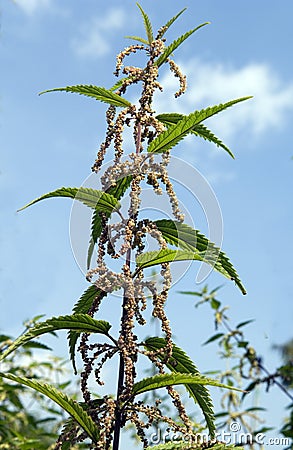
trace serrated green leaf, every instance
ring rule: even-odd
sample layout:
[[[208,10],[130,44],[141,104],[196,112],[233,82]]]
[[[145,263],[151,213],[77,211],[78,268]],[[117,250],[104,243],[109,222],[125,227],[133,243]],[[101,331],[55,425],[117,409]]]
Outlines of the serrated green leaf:
[[[244,392],[241,389],[221,383],[218,381],[213,379],[207,378],[201,375],[185,373],[173,373],[169,374],[160,374],[145,378],[137,382],[133,385],[132,394],[135,396],[151,390],[158,389],[164,387],[176,385],[197,384],[203,385],[207,385],[224,388],[241,392]]]
[[[73,308],[73,312],[76,314],[87,314],[93,303],[96,298],[98,297],[107,295],[107,293],[98,288],[96,285],[93,284],[89,286],[76,303]]]
[[[77,188],[67,188],[63,187],[48,193],[32,201],[17,211],[21,211],[36,203],[45,199],[57,197],[70,198],[81,202],[87,206],[93,209],[99,210],[99,211],[111,214],[115,210],[119,209],[120,205],[116,198],[109,194],[102,191],[83,187]]]
[[[150,20],[148,16],[143,9],[139,3],[136,3],[136,4],[140,10],[141,13],[144,21],[144,24],[148,40],[148,45],[150,45],[153,41],[154,40],[153,35],[152,26]]]
[[[136,261],[138,268],[134,275],[136,275],[137,271],[143,269],[164,263],[169,263],[179,261],[188,261],[196,260],[204,262],[209,264],[213,266],[216,264],[218,254],[211,251],[207,252],[197,252],[181,250],[172,250],[167,248],[158,251],[154,251],[143,253],[137,256]],[[232,278],[229,273],[222,267],[218,265],[217,269],[221,274],[230,279]],[[241,283],[237,282],[237,284],[240,288],[243,294],[247,294],[245,290]]]
[[[101,87],[90,85],[77,85],[73,86],[69,86],[61,88],[56,88],[44,91],[38,95],[43,95],[43,94],[52,92],[63,91],[91,97],[95,99],[117,107],[127,107],[132,106],[130,102],[124,98],[103,87]]]
[[[161,153],[167,151],[171,149],[179,143],[192,129],[196,123],[197,117],[194,116],[195,112],[190,114],[191,115],[185,116],[180,120],[179,120],[177,124],[169,126],[168,129],[160,133],[150,144],[147,149],[147,152],[152,153]]]
[[[89,269],[95,245],[102,231],[102,219],[99,210],[95,210],[92,217],[91,230],[91,237],[88,250],[87,259],[87,269]],[[105,192],[116,198],[117,202],[122,198],[126,191],[129,187],[131,183],[132,177],[131,175],[128,175],[116,181],[116,185],[109,187]],[[106,213],[106,217],[110,217],[110,214]]]
[[[59,330],[73,330],[77,332],[96,333],[101,333],[107,335],[111,326],[108,322],[100,320],[96,320],[86,314],[74,314],[64,316],[54,317],[43,322],[37,324],[31,328],[24,334],[15,340],[0,356],[0,361],[6,358],[11,353],[19,347],[39,336],[44,334]]]
[[[213,116],[226,109],[238,103],[246,100],[253,97],[249,96],[230,101],[223,104],[216,105],[208,108],[193,112],[179,120],[176,124],[169,126],[168,129],[159,134],[149,145],[147,151],[151,153],[161,153],[165,151],[169,150],[179,143],[188,133],[192,132],[193,128],[200,123],[208,118]]]
[[[209,24],[209,22],[206,22],[201,24],[195,28],[187,32],[171,43],[164,51],[155,62],[155,63],[159,68],[168,58],[185,40],[195,32],[204,26]]]
[[[76,314],[87,314],[94,302],[98,297],[101,298],[107,295],[107,293],[99,289],[95,285],[91,285],[82,295],[74,306],[73,311]],[[77,374],[77,371],[75,359],[75,351],[76,343],[80,335],[80,333],[76,331],[70,330],[68,333],[69,352],[73,367],[75,375]]]
[[[216,430],[214,417],[213,406],[209,392],[205,386],[193,384],[185,385],[185,386],[190,395],[200,407],[206,420],[210,435],[213,439]],[[165,355],[159,353],[158,356],[161,360],[172,372],[181,373],[187,373],[200,375],[200,373],[193,362],[181,348],[174,344],[173,343],[172,353],[172,357],[165,362]],[[166,340],[162,338],[154,337],[146,339],[145,343],[145,347],[149,350],[155,351],[166,347]]]
[[[66,396],[63,392],[59,391],[53,386],[40,382],[36,380],[30,379],[23,377],[16,376],[10,373],[4,373],[0,372],[0,377],[10,380],[17,383],[31,388],[41,393],[50,399],[57,404],[72,417],[75,418],[74,419],[94,442],[97,443],[99,439],[99,432],[98,428],[91,418],[77,402],[70,398]]]
[[[112,91],[110,92],[118,90],[123,84],[126,80],[134,80],[137,78],[133,76],[127,76],[129,77],[125,77],[119,80],[108,90]]]
[[[160,34],[160,37],[161,39],[170,27],[179,17],[187,8],[186,7],[183,9],[168,21],[165,25],[161,27],[164,31]]]
[[[173,250],[167,248],[156,251],[152,251],[143,253],[138,255],[136,259],[136,263],[139,269],[143,269],[164,263],[179,261],[192,260],[198,260],[202,261],[203,260],[201,256],[190,251]]]
[[[105,190],[106,193],[111,195],[117,199],[118,202],[121,198],[122,198],[126,191],[130,186],[132,179],[132,175],[128,175],[124,177],[123,177],[116,181],[116,184],[111,186]]]
[[[164,219],[162,220],[158,220],[154,222],[166,241],[170,244],[174,245],[184,250],[190,251],[199,255],[199,258],[195,258],[212,265],[213,268],[226,277],[234,281],[244,295],[246,292],[237,273],[226,254],[223,252],[202,234],[198,231],[187,225],[178,221]]]
[[[203,138],[203,139],[213,143],[218,147],[220,147],[224,149],[234,160],[236,158],[235,157],[231,150],[217,137],[205,126],[202,124],[200,124],[196,126],[192,132],[194,134],[198,136]]]
[[[189,132],[208,141],[222,148],[234,159],[235,159],[234,155],[228,147],[217,137],[205,126],[202,124],[198,124],[191,128],[193,129]],[[156,116],[157,120],[168,126],[175,124],[185,116],[178,113],[170,113],[168,114],[161,114]]]
[[[131,39],[142,43],[146,45],[149,45],[149,42],[143,38],[142,38],[138,36],[125,36],[126,39]]]
[[[64,436],[65,434],[69,437],[71,435],[73,440],[76,435],[76,433],[80,428],[76,422],[72,417],[69,417],[65,422],[60,433],[60,436]],[[79,402],[79,405],[86,411],[90,408],[88,407],[100,408],[104,403],[104,399],[94,399],[96,400],[91,401],[90,405],[87,403],[83,402]],[[72,441],[68,441],[69,446],[63,447],[62,445],[62,450],[66,449],[70,450],[72,445],[73,445]]]

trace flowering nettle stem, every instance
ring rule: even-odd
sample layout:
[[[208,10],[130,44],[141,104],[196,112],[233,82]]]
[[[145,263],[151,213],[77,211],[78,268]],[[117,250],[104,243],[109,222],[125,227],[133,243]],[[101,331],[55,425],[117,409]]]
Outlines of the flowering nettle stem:
[[[227,278],[234,280],[243,294],[247,293],[236,271],[227,256],[201,233],[185,223],[168,171],[171,149],[189,134],[209,141],[233,155],[227,146],[204,125],[202,121],[250,97],[245,97],[185,115],[174,113],[156,115],[152,105],[155,91],[164,91],[158,80],[160,67],[165,64],[179,81],[179,88],[175,94],[176,99],[186,91],[186,78],[170,56],[192,34],[206,24],[199,25],[166,46],[164,35],[173,22],[182,14],[183,10],[170,20],[154,36],[150,20],[139,4],[148,38],[131,37],[140,44],[130,45],[117,56],[115,75],[125,74],[112,89],[89,85],[81,85],[52,89],[81,94],[109,104],[106,114],[106,133],[92,168],[93,173],[100,174],[101,190],[86,188],[60,188],[34,200],[23,208],[49,197],[67,197],[81,202],[93,211],[86,280],[92,283],[74,307],[72,315],[54,318],[39,324],[16,341],[0,356],[0,360],[19,346],[44,333],[64,329],[69,330],[69,347],[75,373],[77,373],[75,357],[77,343],[83,366],[80,383],[83,402],[77,403],[52,387],[11,375],[9,379],[23,383],[46,395],[69,413],[72,418],[64,427],[56,444],[56,450],[91,440],[90,450],[119,450],[120,431],[128,422],[134,426],[144,448],[149,446],[149,430],[159,422],[174,432],[188,437],[188,449],[197,442],[196,428],[187,413],[180,395],[173,386],[183,384],[203,414],[212,440],[215,436],[215,421],[211,399],[205,385],[237,389],[201,375],[192,361],[172,340],[172,331],[165,306],[172,283],[170,263],[176,261],[199,261],[208,264]],[[94,319],[107,295],[119,290],[123,291],[119,334],[117,338],[110,334],[111,324],[105,321]],[[165,194],[169,202],[172,219],[161,218],[154,220],[144,216],[141,205],[144,185],[151,186],[154,196]],[[102,368],[118,353],[119,363],[116,398],[109,395],[96,399],[91,386],[103,386]],[[175,407],[175,418],[165,414],[164,405],[159,398],[150,403],[147,399],[137,401],[136,396],[163,387],[167,388],[168,397]],[[152,316],[158,320],[160,336],[139,340],[138,330],[147,323],[146,312],[148,302]],[[139,356],[147,357],[155,374],[140,381],[136,380]],[[148,58],[144,67],[123,66],[126,57],[142,51]],[[141,92],[137,105],[132,104],[124,96],[130,87],[141,83]],[[132,151],[126,155],[124,137],[125,127],[132,128]],[[159,266],[159,281],[146,275],[144,269]],[[112,163],[106,170],[101,171],[107,151],[113,151]],[[156,245],[156,250],[145,252],[149,239]],[[124,196],[129,203],[126,214],[120,202]],[[95,266],[91,266],[94,248],[97,252]],[[101,343],[97,336],[102,335],[107,341]],[[181,449],[186,448],[183,437]],[[116,270],[110,268],[112,262]]]

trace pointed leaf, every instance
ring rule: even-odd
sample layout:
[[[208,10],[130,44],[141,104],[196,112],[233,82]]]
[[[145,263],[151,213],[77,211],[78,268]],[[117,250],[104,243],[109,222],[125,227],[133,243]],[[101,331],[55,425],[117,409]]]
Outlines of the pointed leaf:
[[[100,213],[99,215],[100,210],[95,210],[93,214],[92,219],[91,230],[92,230],[90,243],[89,244],[87,259],[87,269],[91,268],[90,267],[91,261],[95,245],[102,231],[102,219]],[[118,180],[114,186],[110,186],[105,192],[109,194],[116,198],[117,202],[122,198],[124,194],[131,184],[132,176],[128,175]],[[111,215],[106,213],[106,217],[110,217]]]
[[[150,45],[153,41],[154,40],[153,35],[152,26],[149,18],[142,8],[139,3],[136,3],[136,4],[140,10],[141,13],[143,18],[146,32],[148,40],[148,45]]]
[[[200,123],[208,118],[213,116],[218,113],[232,106],[237,103],[244,101],[251,98],[251,96],[233,100],[226,103],[218,105],[197,111],[185,116],[181,119],[175,124],[168,127],[168,129],[159,134],[150,144],[147,150],[148,152],[159,153],[166,151],[172,148],[189,133],[191,132],[194,127]]]
[[[161,374],[155,375],[151,377],[145,378],[140,381],[135,383],[132,390],[133,395],[138,395],[145,392],[156,389],[169,386],[178,385],[194,384],[207,385],[219,387],[237,391],[242,392],[244,391],[240,389],[221,383],[218,381],[213,379],[207,378],[201,375],[185,373],[173,373],[169,374]]]
[[[249,384],[246,388],[242,395],[242,401],[243,399],[246,395],[254,390],[261,382],[261,381],[262,380],[258,379],[254,381]]]
[[[233,159],[236,159],[234,155],[228,147],[216,136],[205,126],[203,124],[199,124],[193,129],[192,133],[198,136],[203,138],[203,139],[213,143],[218,147],[220,147],[224,149]]]
[[[179,261],[190,260],[196,259],[197,260],[203,260],[199,255],[189,251],[182,251],[178,250],[178,251],[166,248],[167,249],[162,249],[157,251],[153,251],[147,252],[140,254],[136,257],[136,263],[139,269],[143,269],[164,263]]]
[[[168,129],[160,133],[150,144],[147,149],[147,152],[152,153],[160,153],[165,152],[171,149],[179,143],[192,129],[196,123],[197,117],[195,119],[194,115],[195,113],[183,117],[183,119],[179,120],[177,124],[169,126]]]
[[[190,395],[200,407],[206,420],[210,435],[213,439],[216,429],[212,401],[209,392],[205,386],[193,384],[186,384],[185,386]],[[172,353],[172,357],[165,362],[165,355],[159,353],[158,356],[172,372],[181,373],[187,373],[200,375],[200,373],[192,361],[183,350],[174,344],[173,343]],[[147,339],[145,342],[145,347],[149,350],[154,351],[162,349],[166,347],[166,340],[163,338],[153,337]]]
[[[132,104],[124,98],[103,87],[101,87],[90,85],[76,85],[74,86],[69,86],[62,88],[56,88],[44,91],[39,94],[40,95],[51,92],[63,91],[68,92],[75,93],[86,96],[94,98],[97,100],[119,107],[128,107]]]
[[[99,296],[101,298],[107,295],[107,293],[99,289],[95,285],[91,285],[82,295],[78,301],[73,308],[73,312],[76,314],[80,313],[87,314],[94,302]],[[71,359],[75,375],[77,374],[77,371],[75,359],[75,349],[77,341],[80,335],[80,332],[70,330],[68,333],[69,349],[70,359]]]
[[[249,324],[250,323],[254,322],[254,319],[249,319],[251,320],[247,320],[238,324],[236,327],[236,329],[242,328],[243,327]]]
[[[233,159],[235,158],[233,154],[229,148],[217,137],[206,127],[202,124],[196,124],[189,133],[191,133],[213,143],[219,147],[223,148]],[[169,114],[163,114],[156,116],[157,120],[158,120],[168,126],[175,124],[185,116],[177,113],[171,113]]]
[[[90,244],[93,245],[91,244],[95,245],[102,231],[102,218],[100,212],[97,210],[96,209],[93,213],[92,217],[91,230],[91,240]]]
[[[164,30],[160,35],[160,37],[161,39],[170,27],[177,19],[187,8],[185,6],[185,8],[181,10],[181,11],[168,21],[165,25],[160,28]]]
[[[95,247],[95,242],[93,237],[91,237],[89,243],[87,254],[87,270],[89,270],[91,265],[91,262]],[[101,230],[98,235],[96,236],[99,236],[101,232]],[[92,219],[93,221],[93,218]]]
[[[202,234],[200,232],[185,224],[175,221],[165,219],[154,222],[164,238],[168,243],[179,247],[183,250],[191,251],[196,253],[200,252],[203,261],[213,266],[215,270],[234,281],[244,295],[246,292],[237,273],[226,254],[217,247]]]
[[[216,334],[211,337],[206,341],[201,345],[206,345],[219,339],[224,336],[224,333],[218,333]]]
[[[120,200],[124,194],[131,184],[132,176],[128,175],[118,180],[115,185],[111,186],[106,190],[106,194],[110,195],[116,199],[118,205]],[[92,237],[95,245],[102,230],[102,226],[101,217],[99,213],[100,212],[97,208],[93,213],[92,224]],[[111,217],[109,213],[105,212],[107,217]]]
[[[202,293],[201,292],[189,291],[178,291],[178,293],[186,295],[191,295],[193,296],[202,297]]]
[[[95,299],[98,297],[107,295],[107,293],[98,288],[96,285],[92,284],[87,288],[74,306],[72,311],[76,314],[87,314],[91,307]]]
[[[62,429],[59,434],[61,436],[67,435],[67,438],[70,439],[69,436],[71,436],[71,440],[64,442],[69,445],[64,447],[64,443],[62,446],[62,450],[70,450],[74,444],[73,440],[75,439],[76,434],[80,429],[80,428],[76,422],[72,417],[71,417],[67,419],[63,425]],[[83,410],[87,411],[90,406],[96,408],[100,408],[104,403],[104,399],[96,399],[91,401],[90,405],[84,402],[79,402],[79,404],[83,409]]]
[[[113,211],[119,209],[120,205],[116,198],[102,191],[83,187],[79,188],[67,188],[63,187],[61,188],[46,194],[34,200],[18,210],[21,211],[34,204],[40,201],[48,198],[59,197],[69,198],[80,201],[87,206],[93,209],[97,209],[102,212],[109,213],[111,214]]]
[[[127,76],[129,77],[125,77],[119,80],[108,90],[112,91],[110,92],[118,90],[123,84],[126,80],[135,80],[136,77],[132,76]]]
[[[38,323],[18,338],[8,347],[4,353],[0,355],[0,361],[7,357],[11,353],[19,347],[38,336],[58,330],[73,330],[78,332],[95,333],[101,333],[107,335],[111,326],[108,322],[100,320],[96,320],[86,314],[75,314],[63,316],[54,317],[44,322]]]
[[[134,40],[142,43],[146,45],[149,45],[149,42],[143,38],[142,38],[138,36],[125,36],[125,38]]]
[[[97,443],[99,439],[99,432],[98,428],[91,418],[77,402],[70,398],[66,396],[63,392],[59,391],[54,387],[45,383],[23,377],[18,377],[13,374],[9,373],[1,373],[0,371],[0,376],[4,378],[20,384],[31,388],[41,393],[50,399],[57,404],[72,417],[82,428],[93,441],[93,442]]]
[[[152,251],[143,253],[138,255],[136,259],[136,262],[139,269],[143,269],[164,263],[179,261],[194,260],[198,260],[203,261],[203,255],[189,251],[174,250],[167,248],[156,251]]]
[[[198,260],[209,264],[215,266],[218,256],[217,252],[213,253],[212,251],[204,252],[196,252],[181,250],[162,249],[162,250],[143,253],[137,256],[136,261],[138,268],[133,276],[135,276],[139,270],[154,266],[159,264],[180,261],[194,260]],[[217,269],[221,274],[230,279],[231,277],[224,267],[218,265]],[[242,285],[238,280],[237,283],[243,294],[247,293]]]
[[[126,191],[130,186],[132,179],[132,175],[127,175],[117,180],[115,185],[113,185],[106,189],[106,193],[111,195],[117,199],[118,200],[120,200],[123,196]]]
[[[53,349],[46,345],[39,342],[32,341],[23,345],[23,348],[28,349],[33,349],[50,350],[50,351]],[[1,361],[1,357],[0,359]]]
[[[159,67],[163,64],[174,51],[175,50],[191,35],[198,30],[204,26],[209,24],[209,22],[208,22],[201,24],[195,28],[189,31],[171,43],[164,51],[155,62],[155,64]]]

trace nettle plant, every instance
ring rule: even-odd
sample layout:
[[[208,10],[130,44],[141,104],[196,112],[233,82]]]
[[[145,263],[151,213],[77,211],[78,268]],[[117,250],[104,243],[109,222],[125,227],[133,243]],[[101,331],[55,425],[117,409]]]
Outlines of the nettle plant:
[[[167,66],[180,83],[175,98],[186,91],[186,78],[172,58],[173,52],[189,37],[207,23],[202,24],[184,34],[167,46],[164,35],[183,10],[161,27],[154,37],[150,20],[139,4],[145,26],[146,38],[131,36],[137,43],[126,48],[117,56],[115,75],[124,74],[111,89],[89,85],[79,85],[45,91],[63,91],[81,94],[109,104],[106,114],[107,127],[105,140],[101,145],[92,169],[101,182],[102,189],[78,188],[61,188],[40,197],[28,204],[23,209],[41,200],[53,197],[68,197],[83,203],[92,210],[91,238],[88,263],[96,249],[97,255],[95,268],[89,266],[86,278],[91,284],[74,306],[72,314],[49,319],[34,326],[12,343],[1,356],[1,361],[19,347],[41,335],[68,329],[69,349],[74,371],[77,375],[76,354],[80,354],[83,365],[80,377],[81,402],[75,401],[53,386],[43,383],[39,380],[2,372],[1,377],[34,389],[57,403],[70,417],[61,431],[55,449],[69,449],[76,445],[98,450],[109,449],[118,450],[121,429],[130,423],[134,426],[144,448],[148,447],[147,431],[154,423],[163,423],[179,436],[176,443],[162,444],[151,448],[191,448],[200,446],[195,428],[187,413],[181,395],[173,386],[183,385],[203,414],[210,438],[209,445],[225,449],[225,443],[217,443],[212,401],[206,385],[235,389],[216,380],[203,376],[186,353],[173,342],[171,326],[166,314],[165,306],[172,283],[170,264],[177,261],[197,261],[206,263],[226,277],[234,281],[244,295],[245,290],[233,266],[225,254],[201,233],[186,224],[168,174],[170,151],[189,134],[212,142],[232,155],[231,151],[202,123],[207,119],[250,97],[241,98],[184,115],[176,113],[156,114],[152,106],[154,92],[164,90],[158,80],[160,67]],[[153,221],[143,216],[140,210],[142,190],[145,185],[152,186],[154,196],[167,192],[174,219],[159,218]],[[116,337],[111,332],[111,323],[95,318],[101,305],[113,291],[121,295],[120,331]],[[175,419],[163,414],[159,398],[149,405],[139,395],[164,387],[177,411]],[[99,385],[104,384],[102,369],[107,363],[116,368],[118,354],[117,392],[99,397]],[[146,318],[149,308],[160,323],[159,337],[139,338],[151,317]],[[147,59],[145,67],[124,66],[124,58],[137,52],[143,52]],[[138,380],[137,374],[140,362],[144,356],[156,370],[156,374]],[[132,153],[126,154],[123,145],[125,127],[129,127],[134,135]],[[141,87],[139,102],[133,104],[125,97],[132,84]],[[147,276],[145,269],[156,266],[160,267],[160,284]],[[107,151],[113,151],[111,165],[103,172],[101,168]],[[151,238],[156,242],[156,250],[145,251],[146,241]],[[127,213],[123,214],[120,201],[124,197],[128,203]],[[108,267],[110,259],[115,259],[116,272]]]

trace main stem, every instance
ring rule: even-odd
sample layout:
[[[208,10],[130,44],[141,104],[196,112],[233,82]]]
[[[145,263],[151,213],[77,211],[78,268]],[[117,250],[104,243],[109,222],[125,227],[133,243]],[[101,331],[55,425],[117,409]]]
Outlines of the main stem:
[[[117,384],[116,403],[115,421],[114,430],[113,445],[112,450],[119,450],[120,437],[121,427],[121,411],[119,405],[119,398],[121,394],[123,386],[124,380],[124,361],[122,353],[120,353],[119,364],[118,380]],[[140,150],[141,140],[141,125],[139,121],[137,127],[136,150],[136,154],[139,154]],[[125,319],[127,313],[126,310],[127,297],[124,293],[122,308],[122,312],[121,325],[122,325]],[[130,269],[131,253],[131,248],[128,248],[126,256],[126,264]]]
[[[117,384],[116,403],[115,421],[114,430],[113,445],[112,450],[119,450],[120,435],[121,427],[121,411],[119,405],[119,399],[122,391],[124,380],[124,359],[122,353],[120,353],[119,364],[118,380]],[[121,326],[125,319],[127,313],[126,310],[127,296],[128,295],[124,294],[122,307],[122,311]],[[126,256],[126,265],[130,268],[131,250],[132,249],[128,248]]]

